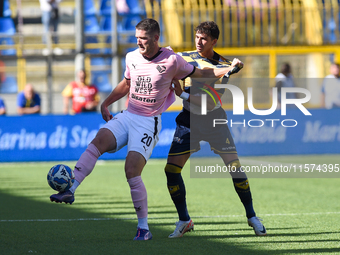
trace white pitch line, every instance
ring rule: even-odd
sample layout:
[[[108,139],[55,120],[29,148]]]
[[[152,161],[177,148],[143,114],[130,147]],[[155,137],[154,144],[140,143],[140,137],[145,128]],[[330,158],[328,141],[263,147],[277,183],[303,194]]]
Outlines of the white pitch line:
[[[99,221],[120,220],[136,220],[135,216],[134,218],[89,218],[67,219],[30,219],[4,220],[0,220],[0,223],[17,222],[52,222],[73,221]],[[261,215],[262,217],[283,216],[295,216],[316,215],[336,214],[340,214],[340,212],[314,212],[310,213],[297,213],[275,214],[265,214]],[[244,215],[218,215],[214,216],[194,216],[190,218],[225,218],[240,217],[244,217]],[[153,219],[164,219],[166,218],[158,217],[149,217],[148,219],[152,220]],[[172,218],[177,219],[177,217],[166,217],[168,218]]]

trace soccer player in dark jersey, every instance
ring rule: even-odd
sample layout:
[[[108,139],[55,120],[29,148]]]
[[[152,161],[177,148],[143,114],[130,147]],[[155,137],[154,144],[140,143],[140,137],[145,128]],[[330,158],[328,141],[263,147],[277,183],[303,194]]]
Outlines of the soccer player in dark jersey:
[[[203,140],[209,142],[212,150],[216,153],[220,155],[226,166],[230,166],[236,168],[238,173],[231,173],[232,180],[236,191],[246,211],[249,226],[253,227],[256,235],[261,236],[266,235],[266,230],[261,221],[256,215],[253,206],[251,193],[248,180],[246,175],[242,170],[232,136],[227,125],[225,125],[217,131],[211,130],[208,131],[201,128],[201,124],[210,119],[227,119],[226,113],[222,108],[217,96],[212,93],[207,98],[207,115],[200,115],[201,94],[206,92],[208,88],[196,89],[200,82],[191,79],[192,87],[187,86],[187,78],[184,82],[185,92],[178,81],[174,81],[174,88],[177,96],[180,96],[183,100],[183,109],[176,119],[176,129],[165,168],[169,193],[176,207],[179,216],[179,220],[176,224],[176,229],[168,238],[182,237],[184,233],[193,230],[194,224],[190,218],[187,208],[186,201],[186,192],[184,183],[181,174],[182,169],[192,153],[200,149],[199,142]],[[216,45],[219,35],[219,28],[215,22],[210,21],[201,23],[195,30],[196,34],[195,39],[196,51],[178,53],[188,62],[199,68],[214,68],[223,67],[231,64],[212,49]],[[220,98],[226,89],[215,89]],[[197,125],[189,125],[192,120],[197,121]],[[223,79],[222,83],[226,83],[228,81]],[[194,114],[195,118],[189,119]],[[211,98],[212,94],[216,99]]]

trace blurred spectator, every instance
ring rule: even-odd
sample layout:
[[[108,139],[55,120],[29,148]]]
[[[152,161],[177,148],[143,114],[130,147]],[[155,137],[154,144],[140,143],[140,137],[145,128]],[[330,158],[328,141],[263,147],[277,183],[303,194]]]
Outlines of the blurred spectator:
[[[290,64],[286,63],[283,63],[281,67],[281,71],[275,78],[275,87],[277,87],[278,95],[277,93],[278,107],[282,106],[281,105],[281,88],[284,87],[295,87],[295,85],[291,71],[291,67]],[[296,98],[296,94],[291,92],[286,94],[286,98],[288,99],[292,99]]]
[[[48,39],[47,40],[48,33],[51,29],[53,31],[52,32],[56,33],[58,29],[59,17],[59,4],[62,0],[39,0],[40,2],[40,6],[42,13],[42,21],[44,32],[43,38],[42,39],[44,44],[46,44]],[[57,55],[61,55],[63,52],[63,50],[59,48],[54,48],[53,53]],[[50,54],[49,50],[50,49],[47,48],[43,49],[43,55],[47,55]],[[58,43],[58,39],[57,35],[53,35],[53,41],[56,45]]]
[[[5,115],[6,113],[6,109],[5,104],[2,98],[0,96],[0,115]]]
[[[31,114],[40,113],[40,109],[41,101],[39,94],[34,90],[32,85],[30,84],[26,84],[23,91],[18,94],[17,99],[17,110],[18,114],[22,115],[25,114]]]
[[[321,99],[321,106],[327,109],[335,108],[339,108],[340,106],[340,64],[336,63],[333,63],[330,68],[330,72],[331,74],[326,76],[324,80],[323,80],[321,92],[322,92]]]
[[[128,13],[130,11],[129,7],[126,2],[126,0],[116,0],[116,8],[118,13]]]
[[[93,85],[86,85],[86,74],[85,70],[80,70],[77,74],[77,81],[74,81],[68,84],[62,92],[64,99],[64,113],[67,114],[69,113],[69,103],[72,98],[72,109],[71,113],[92,112],[97,111],[97,107],[99,103],[99,96],[97,87]]]

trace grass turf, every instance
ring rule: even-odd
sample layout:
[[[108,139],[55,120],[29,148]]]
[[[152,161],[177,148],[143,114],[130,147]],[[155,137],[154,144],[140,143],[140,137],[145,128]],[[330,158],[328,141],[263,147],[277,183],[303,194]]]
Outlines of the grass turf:
[[[340,191],[339,179],[305,178],[254,178],[250,180],[255,209],[259,217],[263,218],[268,233],[267,237],[257,237],[247,223],[243,207],[235,192],[230,178],[190,178],[189,167],[183,168],[183,177],[186,183],[188,208],[195,225],[195,231],[185,234],[183,238],[173,239],[166,238],[175,228],[174,224],[177,219],[176,213],[166,187],[166,179],[163,171],[165,160],[149,160],[142,176],[148,192],[149,214],[149,225],[154,239],[145,243],[132,241],[135,234],[137,221],[123,169],[124,161],[99,161],[94,171],[78,188],[73,205],[51,203],[48,198],[53,192],[48,185],[46,178],[48,169],[57,162],[40,163],[0,164],[0,254],[92,254],[269,254],[340,254],[340,231],[338,225],[340,218],[340,206],[338,202]],[[337,155],[314,156],[298,156],[247,158],[244,162],[261,159],[267,162],[300,163],[339,163]],[[64,162],[72,167],[76,162]]]

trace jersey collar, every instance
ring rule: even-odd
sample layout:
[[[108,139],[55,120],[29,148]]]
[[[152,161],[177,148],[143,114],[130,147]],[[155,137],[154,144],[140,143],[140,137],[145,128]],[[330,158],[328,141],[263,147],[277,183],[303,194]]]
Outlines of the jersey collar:
[[[144,59],[149,60],[147,61],[151,61],[157,57],[162,53],[162,49],[160,46],[159,50],[153,57],[149,58],[143,55],[142,55]]]

